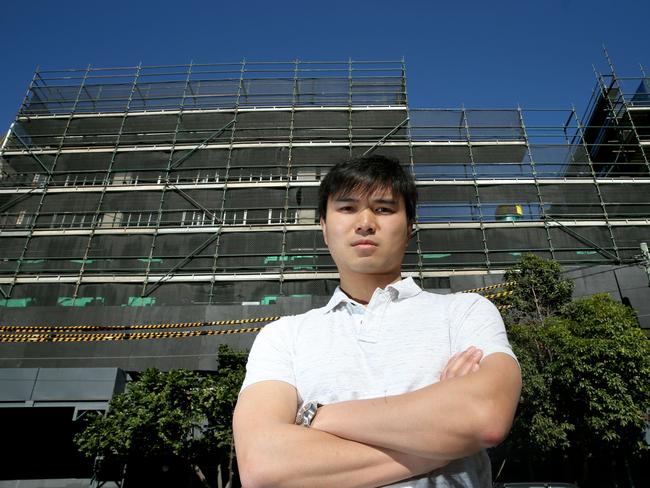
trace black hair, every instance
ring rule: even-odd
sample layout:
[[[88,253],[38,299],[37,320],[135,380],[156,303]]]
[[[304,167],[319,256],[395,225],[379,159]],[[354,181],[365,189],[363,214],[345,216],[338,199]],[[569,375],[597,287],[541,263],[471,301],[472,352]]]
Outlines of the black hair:
[[[413,223],[415,219],[417,200],[417,191],[412,175],[401,166],[398,160],[380,155],[370,155],[370,156],[358,158],[336,164],[326,175],[321,182],[319,189],[319,216],[326,221],[327,203],[329,198],[348,194],[359,191],[364,197],[380,189],[390,189],[395,198],[403,197],[408,222]]]

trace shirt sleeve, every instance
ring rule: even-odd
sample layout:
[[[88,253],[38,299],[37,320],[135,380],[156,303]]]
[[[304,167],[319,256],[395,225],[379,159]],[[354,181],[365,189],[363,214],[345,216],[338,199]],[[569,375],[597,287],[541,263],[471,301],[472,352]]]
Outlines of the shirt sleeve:
[[[285,317],[264,327],[258,334],[250,351],[246,368],[246,375],[240,391],[257,382],[272,380],[283,381],[295,387],[296,383],[293,365],[293,342],[291,338],[290,317]]]
[[[517,361],[508,340],[504,324],[500,313],[491,301],[480,295],[473,293],[458,293],[452,302],[448,311],[450,324],[452,347],[452,352],[461,352],[471,346],[475,346],[483,351],[483,359],[491,354],[499,352],[507,354]]]

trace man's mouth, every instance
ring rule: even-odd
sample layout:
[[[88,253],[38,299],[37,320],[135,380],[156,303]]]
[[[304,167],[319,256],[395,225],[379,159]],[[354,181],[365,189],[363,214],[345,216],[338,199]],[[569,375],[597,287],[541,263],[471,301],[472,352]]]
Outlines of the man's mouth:
[[[352,244],[353,247],[362,248],[367,248],[376,247],[377,243],[371,240],[363,239],[355,241]]]

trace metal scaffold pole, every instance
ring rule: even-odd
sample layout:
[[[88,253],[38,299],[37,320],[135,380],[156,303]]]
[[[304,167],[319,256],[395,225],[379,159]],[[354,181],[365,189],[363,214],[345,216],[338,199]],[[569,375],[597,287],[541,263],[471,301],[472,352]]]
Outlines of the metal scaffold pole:
[[[650,253],[648,248],[648,244],[645,242],[640,242],[641,256],[641,263],[645,270],[646,274],[648,278],[648,286],[650,286]]]

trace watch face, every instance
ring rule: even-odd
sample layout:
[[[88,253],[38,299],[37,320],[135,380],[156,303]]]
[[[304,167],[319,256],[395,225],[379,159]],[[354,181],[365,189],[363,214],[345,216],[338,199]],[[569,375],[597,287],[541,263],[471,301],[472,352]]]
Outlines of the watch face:
[[[316,413],[319,403],[312,401],[304,404],[300,409],[297,414],[296,419],[296,424],[305,426],[309,427]]]

